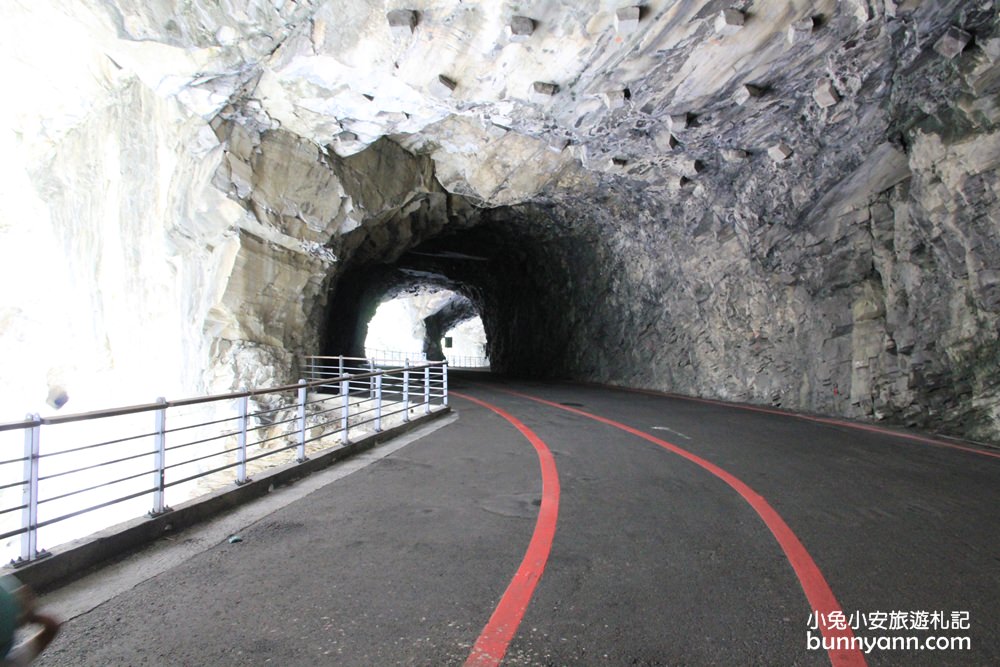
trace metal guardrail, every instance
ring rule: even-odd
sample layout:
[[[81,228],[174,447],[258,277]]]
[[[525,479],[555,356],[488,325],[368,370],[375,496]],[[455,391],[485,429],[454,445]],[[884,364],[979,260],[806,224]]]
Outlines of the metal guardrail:
[[[157,515],[171,510],[168,500],[183,501],[232,484],[245,484],[255,472],[294,460],[304,462],[310,453],[348,444],[352,435],[382,429],[387,420],[409,421],[412,410],[421,409],[430,414],[433,404],[448,405],[447,361],[392,368],[377,368],[366,360],[338,357],[309,357],[307,377],[296,384],[181,400],[158,399],[155,403],[53,417],[28,416],[23,421],[0,424],[0,541],[20,537],[20,555],[12,564],[24,564],[48,554],[38,548],[39,536],[61,543],[142,514]],[[23,437],[23,453],[19,458],[1,454],[15,449],[18,436]]]
[[[400,362],[407,361],[427,361],[426,352],[411,352],[365,348],[365,353],[368,359],[373,359],[379,362],[385,362],[396,361]]]
[[[484,356],[463,356],[446,354],[446,359],[450,367],[455,368],[490,368],[490,362],[488,358]]]
[[[396,362],[426,362],[426,353],[404,352],[373,349],[366,348],[365,352],[369,361],[374,361],[375,366],[383,366]],[[490,368],[489,358],[485,356],[461,355],[450,354],[446,352],[445,358],[451,368]]]

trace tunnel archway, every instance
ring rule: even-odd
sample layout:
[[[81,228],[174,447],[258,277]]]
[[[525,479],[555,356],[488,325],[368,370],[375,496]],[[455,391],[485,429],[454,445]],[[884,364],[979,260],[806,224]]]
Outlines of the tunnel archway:
[[[486,338],[478,310],[469,298],[452,290],[418,284],[399,293],[381,300],[373,317],[366,323],[365,358],[387,361],[397,361],[422,359],[438,361],[464,355],[467,366],[471,357],[485,359]],[[446,358],[445,347],[450,352]],[[477,366],[486,365],[478,361]]]
[[[448,289],[463,297],[482,320],[487,339],[487,352],[493,371],[520,376],[549,377],[565,375],[580,362],[580,354],[574,353],[570,334],[590,309],[586,302],[587,286],[612,267],[597,254],[600,245],[568,223],[567,218],[555,214],[555,207],[534,205],[482,210],[476,225],[456,229],[444,227],[440,233],[403,251],[392,261],[355,262],[341,273],[328,302],[323,353],[363,356],[366,327],[380,303],[412,289]],[[443,314],[438,327],[460,320],[460,308],[455,313]]]

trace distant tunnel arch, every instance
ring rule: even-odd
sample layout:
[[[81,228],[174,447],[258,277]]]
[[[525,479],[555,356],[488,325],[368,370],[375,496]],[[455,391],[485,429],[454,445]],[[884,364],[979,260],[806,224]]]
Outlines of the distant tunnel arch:
[[[379,304],[405,293],[423,289],[448,289],[461,297],[451,308],[425,323],[431,330],[425,351],[432,359],[443,353],[435,343],[453,325],[476,314],[480,315],[487,338],[487,353],[494,371],[516,375],[544,377],[561,375],[572,362],[569,341],[575,318],[583,316],[589,307],[573,294],[575,280],[571,266],[589,253],[595,245],[560,227],[547,214],[546,209],[533,206],[483,210],[477,225],[462,229],[448,229],[400,254],[394,261],[356,262],[342,272],[328,301],[323,353],[363,356],[367,327]]]
[[[367,322],[364,346],[366,358],[394,360],[416,359],[460,361],[466,365],[483,366],[482,359],[486,358],[485,332],[477,308],[466,296],[448,289],[420,285],[381,300],[373,317]],[[449,348],[447,358],[444,348]],[[466,358],[457,360],[458,355]],[[448,333],[448,341],[443,340]]]

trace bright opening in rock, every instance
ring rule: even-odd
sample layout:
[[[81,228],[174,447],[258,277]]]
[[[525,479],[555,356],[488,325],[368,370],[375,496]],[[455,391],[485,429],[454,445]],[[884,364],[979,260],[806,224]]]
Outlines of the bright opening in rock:
[[[484,326],[481,319],[478,315],[453,327],[445,333],[444,354],[450,366],[457,368],[472,368],[489,367],[489,361],[486,351],[486,336]]]
[[[423,322],[429,305],[439,299],[439,293],[395,298],[380,304],[368,325],[365,343],[365,358],[381,360],[424,359],[423,345],[425,328]]]
[[[429,359],[435,360],[448,359],[450,364],[457,367],[485,367],[489,364],[486,352],[486,335],[483,323],[471,301],[453,290],[420,288],[416,292],[395,297],[380,303],[368,324],[364,347],[366,358],[382,361],[395,361]]]

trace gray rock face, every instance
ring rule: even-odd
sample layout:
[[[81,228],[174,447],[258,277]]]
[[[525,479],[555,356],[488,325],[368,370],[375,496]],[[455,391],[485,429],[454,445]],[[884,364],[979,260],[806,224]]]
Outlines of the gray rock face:
[[[452,328],[477,316],[478,312],[470,299],[461,295],[456,295],[445,303],[436,311],[424,319],[425,333],[424,351],[428,360],[441,360],[445,358],[444,352],[441,346],[441,339]]]
[[[422,284],[446,287],[462,295],[484,319],[493,365],[502,372],[598,381],[919,426],[975,438],[1000,440],[1000,177],[1000,36],[995,2],[756,2],[750,7],[662,0],[610,10],[601,2],[534,3],[509,9],[503,3],[433,0],[406,16],[371,2],[186,3],[110,1],[53,9],[11,8],[4,18],[48,25],[60,11],[90,32],[92,68],[106,73],[94,90],[78,91],[80,76],[59,88],[86,100],[56,113],[40,105],[15,108],[20,137],[45,136],[13,152],[46,205],[58,229],[100,229],[107,206],[93,206],[70,224],[66,203],[93,189],[83,155],[101,156],[99,134],[160,128],[159,146],[131,157],[123,210],[150,209],[171,240],[166,256],[178,278],[135,287],[185,303],[185,285],[198,302],[158,319],[177,323],[212,388],[279,375],[302,352],[359,353],[365,325],[380,300]],[[142,174],[164,189],[157,198],[142,190]],[[78,128],[51,138],[62,125],[94,129],[77,141]],[[93,120],[114,114],[130,116],[109,126]],[[72,115],[92,107],[89,125]]]
[[[852,57],[826,73],[852,92],[835,118],[812,103],[808,76],[796,86],[795,121],[778,122],[778,108],[751,110],[743,124],[718,137],[704,115],[684,130],[688,155],[703,155],[709,170],[687,173],[694,188],[679,197],[656,174],[626,167],[624,177],[577,182],[565,189],[548,188],[530,205],[484,211],[479,226],[431,243],[436,259],[403,256],[406,267],[447,276],[468,287],[484,316],[494,367],[504,372],[585,379],[920,426],[978,438],[996,439],[998,422],[997,271],[998,244],[995,110],[972,114],[971,82],[985,75],[984,54],[969,60],[961,77],[944,60],[927,57],[926,47],[907,49],[901,26],[886,23],[867,26],[854,45],[838,47]],[[693,149],[724,142],[749,148],[744,161],[726,153],[717,158]],[[874,65],[877,52],[899,68],[890,84]],[[448,254],[486,256],[489,262],[448,261]],[[857,99],[863,89],[875,98]]]

